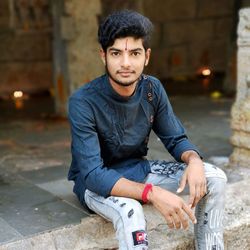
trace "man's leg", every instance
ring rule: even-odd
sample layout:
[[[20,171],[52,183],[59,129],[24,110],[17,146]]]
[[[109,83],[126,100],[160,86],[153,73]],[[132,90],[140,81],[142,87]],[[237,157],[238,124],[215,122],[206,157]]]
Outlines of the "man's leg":
[[[197,223],[194,227],[196,250],[224,250],[223,235],[223,223],[225,186],[227,180],[226,176],[222,170],[208,163],[204,163],[205,173],[207,180],[207,193],[200,201],[197,205],[195,212],[196,213]],[[184,163],[161,161],[150,161],[151,171],[144,182],[154,184],[174,193],[176,193],[177,189],[186,166]],[[188,186],[187,186],[182,194],[188,194]]]
[[[116,197],[112,196],[105,198],[94,193],[86,189],[85,196],[85,201],[88,207],[95,212],[106,219],[112,222],[116,231],[116,236],[119,242],[119,249],[122,250],[138,249],[139,250],[148,250],[148,243],[146,229],[146,224],[143,211],[141,204],[137,201],[133,199],[121,197]]]
[[[198,204],[195,213],[196,213],[197,223],[194,227],[195,235],[195,239],[196,249],[201,250],[224,250],[223,231],[223,219],[224,215],[225,193],[225,188],[227,180],[226,176],[222,170],[210,164],[206,163],[205,166],[205,172],[207,180],[207,193],[201,200]]]

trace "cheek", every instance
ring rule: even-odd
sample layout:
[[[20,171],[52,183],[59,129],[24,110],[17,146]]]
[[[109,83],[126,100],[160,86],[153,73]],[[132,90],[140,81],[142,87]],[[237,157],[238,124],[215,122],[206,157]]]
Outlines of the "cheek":
[[[138,68],[143,68],[144,67],[146,62],[145,58],[141,58],[141,59],[135,62],[134,65]]]
[[[118,67],[116,62],[113,60],[107,60],[106,63],[106,67],[110,73],[115,73],[119,67]]]

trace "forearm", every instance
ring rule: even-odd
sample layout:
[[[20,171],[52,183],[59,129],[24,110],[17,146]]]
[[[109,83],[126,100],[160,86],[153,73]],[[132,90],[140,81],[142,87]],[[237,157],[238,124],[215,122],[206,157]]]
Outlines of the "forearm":
[[[141,200],[143,191],[145,187],[145,184],[140,183],[128,180],[129,179],[124,178],[120,178],[115,184],[112,189],[111,191],[111,195],[115,196],[119,196],[136,199],[137,200]]]

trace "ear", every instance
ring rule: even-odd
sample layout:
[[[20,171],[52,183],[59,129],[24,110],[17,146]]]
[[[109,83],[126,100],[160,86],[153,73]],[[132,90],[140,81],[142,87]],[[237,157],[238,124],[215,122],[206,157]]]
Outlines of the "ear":
[[[105,66],[106,64],[106,59],[104,50],[101,48],[99,52],[100,54],[101,59]]]
[[[149,48],[148,48],[145,53],[145,58],[146,56],[145,62],[145,66],[147,66],[148,65],[151,53],[151,49]]]

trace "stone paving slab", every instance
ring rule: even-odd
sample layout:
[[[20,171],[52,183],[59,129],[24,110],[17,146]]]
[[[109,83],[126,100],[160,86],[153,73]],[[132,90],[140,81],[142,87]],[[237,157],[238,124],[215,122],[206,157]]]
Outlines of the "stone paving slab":
[[[66,179],[60,179],[62,180],[58,180],[44,183],[36,185],[42,189],[46,190],[54,195],[59,197],[63,200],[67,202],[71,205],[82,210],[84,209],[81,205],[79,201],[76,196],[73,192],[73,182],[70,182]],[[84,212],[88,213],[87,211]]]
[[[37,170],[25,171],[19,172],[18,174],[33,184],[42,189],[47,191],[55,196],[59,197],[59,198],[73,206],[80,209],[81,211],[84,209],[79,202],[76,196],[74,195],[73,190],[73,182],[67,180],[67,175],[69,167],[67,166],[56,166],[54,167],[50,167]],[[87,210],[85,212],[88,214]]]
[[[0,218],[0,244],[4,242],[6,242],[10,240],[15,241],[20,239],[24,237],[23,236],[6,222],[4,219]]]
[[[17,173],[34,184],[40,184],[53,181],[64,179],[66,179],[69,167],[70,166],[54,166],[56,167],[52,167],[35,170],[28,171],[24,171]]]
[[[2,220],[2,225],[8,228],[8,236],[0,237],[3,241],[15,240],[17,236],[28,236],[48,230],[49,230],[70,224],[79,223],[81,219],[89,215],[82,210],[71,205],[67,202],[49,192],[46,191],[21,178],[16,177],[16,179],[12,177],[11,179],[7,180],[3,183],[0,183],[0,213]]]

